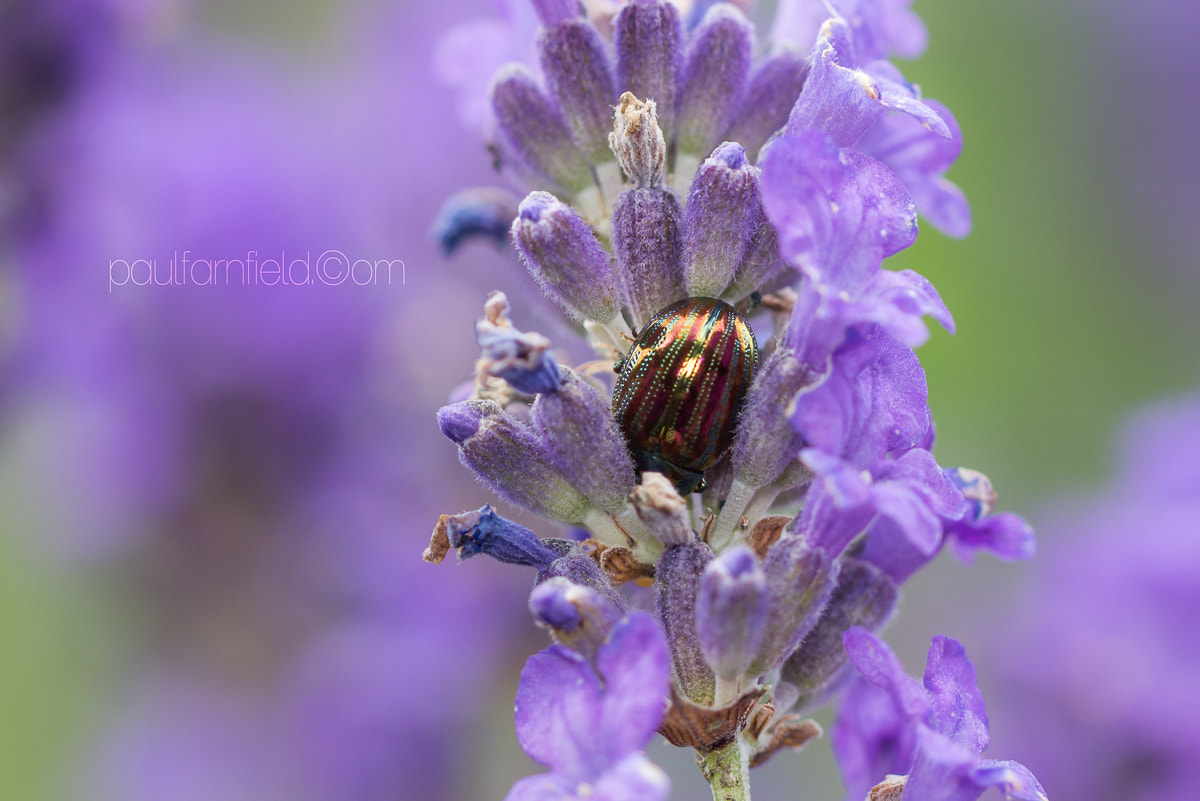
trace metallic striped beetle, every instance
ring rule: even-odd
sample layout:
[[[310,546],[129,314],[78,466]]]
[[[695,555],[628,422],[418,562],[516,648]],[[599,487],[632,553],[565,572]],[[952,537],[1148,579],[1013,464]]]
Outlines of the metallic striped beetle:
[[[703,475],[730,446],[742,401],[757,369],[758,344],[746,320],[731,305],[716,299],[699,297],[682,300],[667,306],[648,322],[626,358],[613,365],[617,375],[613,396],[614,414],[631,450],[639,473],[647,471],[663,473],[683,495],[704,489]]]

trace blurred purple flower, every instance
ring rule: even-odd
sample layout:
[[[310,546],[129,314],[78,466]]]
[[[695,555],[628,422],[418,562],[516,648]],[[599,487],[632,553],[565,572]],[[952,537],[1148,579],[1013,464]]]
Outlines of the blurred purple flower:
[[[466,139],[452,120],[413,126],[410,109],[434,104],[433,87],[395,77],[416,74],[443,19],[406,10],[405,39],[380,42],[378,11],[361,11],[349,27],[354,49],[323,65],[326,73],[211,32],[175,31],[154,47],[119,48],[20,143],[20,170],[45,200],[35,225],[23,225],[4,241],[4,267],[20,300],[0,379],[7,458],[20,461],[21,484],[8,490],[37,518],[28,535],[77,564],[101,563],[147,617],[124,682],[112,690],[112,716],[101,729],[79,795],[89,798],[363,799],[463,797],[474,779],[450,763],[493,685],[477,665],[501,659],[511,636],[503,612],[485,619],[473,611],[516,586],[509,577],[438,577],[415,557],[439,507],[458,494],[452,457],[438,458],[425,423],[461,371],[453,358],[430,359],[430,337],[469,360],[470,338],[446,335],[443,310],[457,295],[455,282],[414,268],[437,258],[426,233],[440,195],[481,172],[454,151]],[[365,287],[316,275],[318,257],[330,249],[352,259],[389,259],[391,276]],[[313,284],[285,286],[264,260],[281,261],[286,276],[293,258],[305,261]]]
[[[1160,801],[1191,796],[1200,752],[1200,671],[1200,646],[1193,635],[1195,613],[1200,607],[1200,540],[1196,535],[1200,509],[1200,395],[1144,408],[1125,428],[1118,454],[1118,475],[1102,493],[1065,505],[1044,528],[1049,531],[1022,603],[1008,616],[994,643],[999,695],[1009,727],[1022,733],[1006,747],[1037,768],[1054,798]]]

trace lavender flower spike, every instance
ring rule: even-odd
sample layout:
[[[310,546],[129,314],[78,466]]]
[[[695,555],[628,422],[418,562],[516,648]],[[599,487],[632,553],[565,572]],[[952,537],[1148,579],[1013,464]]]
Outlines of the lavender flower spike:
[[[657,801],[667,798],[670,784],[665,774],[648,760],[642,751],[662,719],[668,685],[669,659],[665,638],[653,619],[646,613],[635,611],[615,627],[609,640],[599,648],[593,661],[559,644],[530,657],[522,673],[516,701],[516,724],[518,740],[528,756],[552,769],[550,773],[519,780],[504,801],[571,801],[582,798]]]
[[[983,759],[980,755],[989,743],[987,718],[973,667],[959,641],[940,636],[933,638],[922,687],[906,675],[902,665],[885,643],[867,630],[855,627],[845,634],[846,653],[865,680],[848,693],[831,734],[847,788],[847,801],[862,799],[870,788],[890,775],[907,775],[901,798],[907,801],[974,801],[989,787],[997,787],[1010,801],[1047,801],[1047,795],[1031,772],[1019,763]]]

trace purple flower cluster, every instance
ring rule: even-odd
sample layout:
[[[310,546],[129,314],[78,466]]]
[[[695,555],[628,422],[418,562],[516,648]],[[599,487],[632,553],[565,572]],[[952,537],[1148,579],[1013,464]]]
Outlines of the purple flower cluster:
[[[536,0],[538,71],[516,63],[501,68],[491,84],[492,150],[500,169],[531,188],[507,229],[520,260],[542,292],[584,331],[597,354],[624,363],[636,336],[666,307],[685,298],[717,298],[746,312],[773,311],[759,326],[763,359],[739,406],[730,446],[697,482],[672,483],[629,452],[639,434],[618,427],[596,361],[569,368],[551,355],[547,338],[515,328],[504,294],[490,296],[476,334],[482,352],[470,396],[439,411],[439,425],[479,480],[512,505],[587,531],[588,540],[543,540],[489,509],[442,517],[425,558],[481,553],[538,569],[535,613],[559,643],[529,662],[518,698],[518,728],[527,753],[552,768],[548,777],[518,784],[510,798],[639,797],[651,774],[620,768],[646,740],[645,711],[629,712],[637,735],[616,741],[595,731],[596,763],[579,748],[546,750],[558,730],[593,725],[611,699],[595,691],[557,692],[558,705],[532,704],[572,676],[581,689],[606,676],[590,654],[621,646],[613,623],[628,607],[614,587],[653,580],[655,613],[670,663],[670,703],[655,726],[671,743],[696,749],[701,769],[720,798],[749,798],[747,768],[820,732],[799,714],[829,697],[849,677],[843,636],[853,625],[878,630],[894,611],[899,586],[946,546],[962,557],[983,549],[1008,560],[1032,555],[1033,533],[1016,515],[992,515],[995,495],[984,475],[936,463],[924,372],[913,350],[927,339],[926,315],[952,330],[954,321],[932,285],[916,272],[884,270],[882,261],[916,241],[918,214],[953,236],[971,227],[967,202],[944,174],[961,149],[960,134],[948,109],[923,97],[886,58],[922,50],[925,31],[903,2],[782,3],[769,40],[756,44],[752,22],[732,3],[697,3],[689,17],[663,0],[639,0],[589,18],[577,0]],[[908,798],[964,798],[963,781],[1004,786],[1017,799],[1032,779],[977,760],[987,738],[982,706],[964,655],[948,655],[945,669],[965,674],[954,692],[979,709],[968,743],[945,723],[945,698],[905,711],[920,738]],[[449,248],[468,236],[502,231],[503,204],[468,192],[449,201],[438,233]],[[704,355],[680,368],[690,381],[708,380]],[[574,627],[548,621],[543,608],[566,611]],[[646,691],[617,680],[639,710]],[[893,658],[876,684],[900,683]],[[646,686],[661,694],[659,673],[646,669]],[[564,596],[553,603],[538,594],[551,583]],[[601,597],[615,609],[578,611]]]

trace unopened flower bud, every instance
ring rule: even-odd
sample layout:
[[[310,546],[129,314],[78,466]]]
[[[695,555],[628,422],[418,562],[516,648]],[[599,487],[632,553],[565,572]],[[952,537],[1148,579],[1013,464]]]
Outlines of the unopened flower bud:
[[[660,473],[644,472],[641,483],[632,490],[631,499],[638,516],[654,536],[665,546],[682,545],[692,542],[695,538],[690,522],[687,503],[680,495],[670,480]]]
[[[620,313],[620,287],[615,266],[603,249],[590,226],[575,210],[548,192],[538,191],[531,193],[521,202],[518,215],[511,225],[511,233],[518,252],[527,269],[546,295],[565,309],[572,318],[592,320],[604,324],[614,320]]]
[[[760,149],[772,135],[786,124],[791,110],[801,92],[809,67],[808,54],[787,47],[764,60],[754,71],[749,80],[730,130],[724,134],[725,139],[742,143],[747,152],[756,158]]]
[[[658,107],[658,122],[666,140],[670,141],[673,130],[683,35],[679,12],[674,4],[665,0],[635,0],[624,5],[616,18],[614,29],[614,41],[617,59],[617,91],[630,92],[640,98],[654,100]]]
[[[798,712],[822,702],[829,693],[836,689],[837,680],[846,661],[843,635],[851,626],[860,626],[876,632],[893,612],[898,596],[898,588],[884,572],[871,564],[844,556],[839,560],[840,568],[836,586],[815,626],[808,632],[800,646],[785,662],[781,671],[781,679],[795,687],[799,694],[795,702]]]
[[[616,97],[612,69],[603,39],[593,25],[584,18],[569,18],[560,21],[542,31],[538,38],[540,62],[550,92],[557,99],[576,144],[593,165],[612,159],[608,144],[608,134],[611,128],[610,110]]]
[[[513,64],[501,68],[494,80],[490,93],[498,131],[514,154],[530,169],[571,193],[578,193],[594,184],[590,165],[583,154],[572,141],[569,130],[557,105],[543,93],[528,70],[521,65]]]
[[[656,570],[657,611],[666,633],[672,656],[672,664],[676,685],[690,699],[701,704],[712,703],[715,693],[715,676],[704,657],[697,632],[696,606],[701,576],[706,566],[713,558],[712,551],[703,543],[696,542],[685,545],[668,547],[660,559]]]
[[[747,670],[750,675],[760,675],[776,668],[794,651],[808,632],[816,623],[834,588],[838,573],[838,564],[822,549],[809,547],[801,538],[785,533],[770,549],[763,563],[768,589],[768,611],[765,631],[760,649]]]
[[[694,297],[719,297],[729,284],[744,255],[758,224],[754,214],[761,206],[761,195],[757,168],[750,164],[741,145],[735,142],[724,142],[702,164],[692,184],[681,227],[682,258],[687,294]]]
[[[559,391],[540,395],[532,408],[532,419],[562,475],[595,505],[608,512],[617,513],[625,506],[626,498],[636,481],[633,463],[623,436],[616,425],[609,400],[595,387],[572,371],[566,371]]]
[[[767,616],[767,594],[766,577],[756,555],[748,547],[739,545],[727,549],[707,565],[702,576],[697,602],[697,633],[704,656],[718,677],[731,682],[741,677],[758,651],[764,633]]]
[[[718,3],[711,6],[691,35],[682,73],[677,122],[677,147],[681,151],[703,159],[718,142],[730,124],[742,98],[751,64],[753,45],[753,30],[742,13],[730,3]]]
[[[679,237],[680,205],[674,193],[663,187],[645,187],[625,190],[618,199],[613,216],[613,246],[625,291],[625,297],[634,317],[633,324],[639,328],[667,305],[686,296],[681,266]]]
[[[543,26],[550,27],[567,20],[580,18],[586,15],[580,0],[532,0],[532,4]]]
[[[488,400],[470,400],[443,407],[437,414],[442,432],[459,445],[460,460],[488,486],[509,502],[551,519],[569,523],[581,523],[591,508],[589,501],[564,478],[545,449],[541,438],[531,425],[506,414],[496,402]]]

